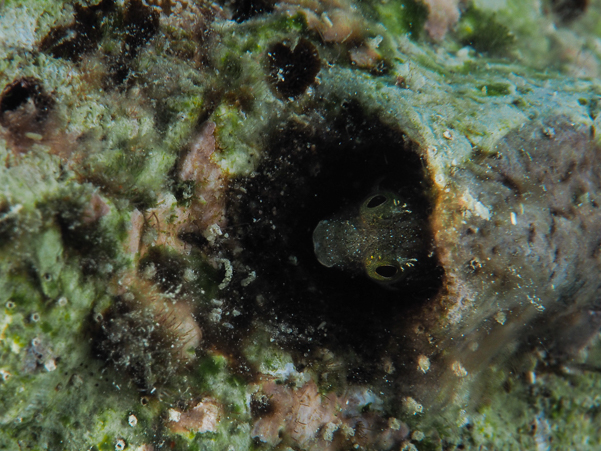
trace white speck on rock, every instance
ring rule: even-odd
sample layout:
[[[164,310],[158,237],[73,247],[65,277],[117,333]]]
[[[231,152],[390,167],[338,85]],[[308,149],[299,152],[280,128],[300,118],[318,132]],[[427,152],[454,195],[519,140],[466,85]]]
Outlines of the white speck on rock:
[[[483,218],[481,219],[490,220],[491,215],[489,209],[476,199],[468,191],[462,196],[468,210],[477,216]]]
[[[455,361],[451,366],[451,368],[454,374],[458,377],[466,377],[468,374],[468,372],[459,361]]]
[[[174,409],[169,409],[168,413],[169,417],[168,416],[168,421],[173,422],[179,422],[181,418],[181,412],[178,411]]]
[[[505,323],[506,319],[506,314],[502,311],[498,311],[494,316],[494,318],[497,322],[498,323],[502,325]]]
[[[405,397],[402,402],[403,406],[407,412],[413,415],[424,412],[423,411],[423,405],[416,401],[414,398],[410,397]]]
[[[388,426],[391,430],[398,431],[401,427],[401,423],[397,418],[391,417],[388,420]]]
[[[215,259],[217,263],[218,263],[222,264],[225,270],[225,276],[223,280],[218,287],[221,290],[225,289],[228,286],[232,279],[233,275],[233,267],[231,263],[228,259],[222,258]]]
[[[44,363],[44,368],[47,370],[45,371],[51,372],[57,369],[55,359],[50,359]]]
[[[411,436],[412,440],[414,440],[418,442],[422,441],[424,439],[425,435],[423,432],[417,430],[413,432]]]
[[[430,361],[428,357],[424,355],[420,355],[418,358],[418,370],[425,374],[429,371],[430,367]]]
[[[244,287],[248,286],[251,283],[255,280],[256,280],[256,275],[255,271],[250,271],[247,277],[241,281],[241,285]]]
[[[210,244],[214,244],[214,243],[217,238],[218,237],[222,235],[223,233],[219,225],[215,223],[211,225],[204,231],[203,235],[207,240]]]
[[[333,439],[333,435],[336,430],[338,430],[339,426],[332,422],[328,422],[323,428],[323,440],[331,442]]]

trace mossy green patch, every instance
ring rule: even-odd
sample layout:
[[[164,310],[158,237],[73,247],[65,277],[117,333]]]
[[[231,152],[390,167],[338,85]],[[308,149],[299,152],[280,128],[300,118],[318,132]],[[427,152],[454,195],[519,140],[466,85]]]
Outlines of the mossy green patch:
[[[458,39],[465,45],[469,45],[477,51],[481,53],[486,53],[491,56],[508,56],[515,47],[516,39],[513,33],[502,23],[498,21],[494,13],[488,13],[473,7],[463,13],[457,28]]]
[[[255,114],[249,116],[237,106],[221,105],[215,113],[213,117],[217,125],[216,138],[218,146],[220,150],[217,156],[217,160],[224,170],[234,176],[250,174],[256,167],[263,144],[264,137],[257,136],[255,132],[259,118]]]
[[[408,35],[415,40],[421,37],[428,15],[428,8],[424,3],[414,0],[400,0],[402,1],[380,2],[376,4],[375,8],[379,15],[379,19],[384,25],[388,31],[395,35]]]
[[[206,378],[212,376],[216,376],[226,368],[227,363],[226,359],[222,356],[217,355],[203,358],[197,365],[197,374],[201,377]]]
[[[483,94],[490,96],[503,96],[511,94],[511,85],[503,83],[489,83],[491,84],[481,85],[476,87],[481,90]]]

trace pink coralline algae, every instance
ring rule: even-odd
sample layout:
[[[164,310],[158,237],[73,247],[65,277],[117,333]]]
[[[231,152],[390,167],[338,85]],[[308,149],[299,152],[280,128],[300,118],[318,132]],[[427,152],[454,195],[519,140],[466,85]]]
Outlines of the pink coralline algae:
[[[366,447],[374,446],[380,449],[389,449],[401,443],[407,436],[409,431],[406,425],[393,418],[386,419],[378,412],[369,410],[370,402],[366,402],[366,398],[371,398],[369,391],[358,387],[352,387],[345,393],[339,396],[333,393],[323,395],[319,393],[317,385],[312,380],[300,388],[295,389],[272,380],[263,383],[253,397],[251,408],[259,418],[255,421],[251,435],[262,442],[275,446],[281,443],[292,444],[307,450],[333,450],[342,449],[346,445]]]
[[[424,0],[424,2],[428,7],[429,13],[425,28],[432,39],[436,41],[441,41],[447,33],[458,21],[460,17],[459,0]]]
[[[183,226],[180,232],[201,232],[210,242],[214,235],[215,226],[222,228],[226,225],[225,214],[225,205],[226,201],[225,190],[227,186],[226,179],[222,169],[213,159],[216,143],[214,135],[216,127],[215,122],[207,122],[192,144],[190,150],[181,161],[178,172],[179,180],[193,182],[195,187],[190,207],[184,213],[195,219]]]

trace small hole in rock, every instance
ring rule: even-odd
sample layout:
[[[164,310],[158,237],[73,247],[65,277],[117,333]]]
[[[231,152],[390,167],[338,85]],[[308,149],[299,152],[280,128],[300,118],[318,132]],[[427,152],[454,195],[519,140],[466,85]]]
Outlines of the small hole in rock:
[[[75,62],[80,61],[85,53],[92,51],[97,47],[102,37],[102,22],[104,14],[114,9],[114,0],[104,0],[96,5],[85,7],[76,3],[74,6],[75,14],[73,23],[66,26],[55,26],[50,31],[42,40],[40,44],[40,50],[47,52],[56,58],[66,59]]]
[[[273,11],[273,2],[266,0],[236,0],[233,5],[234,9],[233,19],[239,23],[243,22],[257,15],[265,13],[269,13]]]
[[[24,77],[14,81],[6,86],[0,95],[0,124],[10,127],[11,123],[11,115],[18,115],[24,120],[40,122],[44,121],[54,103],[50,96],[46,94],[41,81],[32,77]]]
[[[314,81],[321,67],[321,63],[317,49],[311,42],[303,38],[296,45],[293,50],[288,44],[280,43],[273,45],[268,53],[268,61],[270,76],[270,80],[278,94],[285,98],[293,98],[303,94]]]
[[[113,81],[118,85],[120,85],[127,80],[131,70],[131,64],[138,54],[141,47],[147,44],[154,35],[158,32],[160,17],[158,12],[152,7],[147,5],[140,0],[130,0],[124,13],[123,18],[123,26],[125,35],[122,52],[113,65],[110,70]]]
[[[584,14],[589,4],[589,0],[551,0],[551,7],[553,11],[557,16],[560,22],[566,23],[574,20]]]
[[[26,152],[32,144],[47,139],[47,132],[53,132],[52,127],[49,126],[51,113],[55,103],[51,95],[46,93],[41,80],[33,77],[22,77],[5,86],[0,96],[0,124],[4,129],[3,136],[11,142],[10,148],[16,153]],[[9,232],[15,228],[10,228],[11,217],[5,226],[0,228]],[[6,242],[6,234],[0,238],[0,242]]]
[[[256,280],[245,288],[244,297],[251,299],[261,296],[263,303],[245,308],[256,308],[249,316],[258,315],[275,325],[287,324],[300,330],[314,329],[309,342],[287,335],[278,337],[300,352],[322,346],[339,351],[350,348],[376,365],[377,355],[391,345],[391,341],[402,339],[391,335],[389,331],[401,327],[402,320],[437,295],[442,284],[443,271],[432,248],[428,221],[432,206],[428,195],[429,181],[425,176],[424,166],[412,143],[403,134],[367,117],[353,103],[342,106],[340,115],[331,121],[327,131],[315,133],[295,123],[279,131],[271,139],[269,157],[253,176],[239,183],[245,188],[245,196],[231,196],[228,209],[231,234],[245,250],[242,260],[258,274]],[[313,243],[313,232],[318,223],[339,211],[348,210],[358,216],[365,197],[376,188],[400,193],[412,206],[412,213],[423,226],[425,248],[416,257],[419,264],[410,275],[402,280],[402,288],[377,284],[366,276],[363,268],[355,272],[324,267],[316,258]],[[393,265],[382,265],[382,277],[392,277]],[[232,292],[230,300],[234,304],[241,295]],[[320,324],[327,324],[327,335],[320,328]],[[374,205],[382,200],[375,194]],[[290,264],[290,256],[294,256],[294,264]],[[376,374],[368,369],[365,374]]]
[[[35,85],[31,84],[29,85],[24,79],[22,81],[16,84],[6,91],[5,95],[3,96],[0,109],[2,113],[9,111],[14,111],[20,106],[27,102],[31,97],[32,92]]]

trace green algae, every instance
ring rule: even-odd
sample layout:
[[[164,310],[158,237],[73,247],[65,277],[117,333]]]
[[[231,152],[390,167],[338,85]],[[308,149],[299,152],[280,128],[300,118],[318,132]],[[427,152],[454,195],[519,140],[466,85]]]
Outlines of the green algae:
[[[516,40],[515,36],[510,32],[509,28],[497,19],[494,14],[487,14],[477,9],[473,8],[466,11],[462,16],[461,21],[458,26],[458,38],[463,45],[469,45],[479,52],[488,54],[491,56],[505,56],[511,53],[515,46]]]
[[[423,29],[428,15],[428,9],[423,3],[412,0],[397,2],[388,2],[376,3],[375,7],[378,15],[378,19],[382,22],[388,32],[398,36],[407,34],[413,38],[419,39],[423,33]]]

